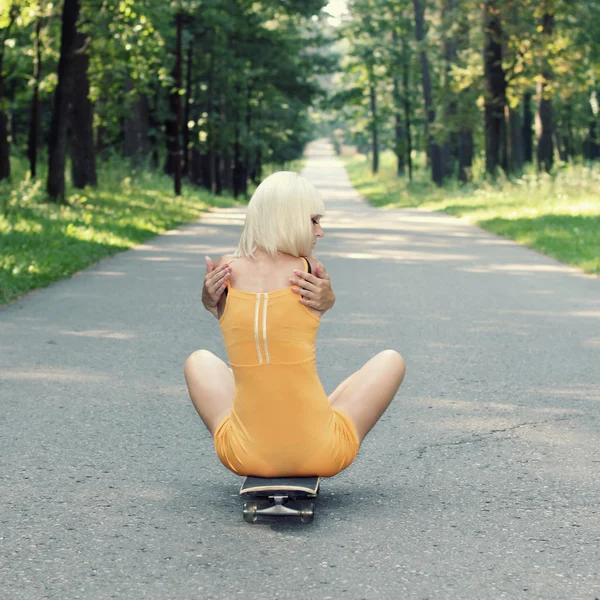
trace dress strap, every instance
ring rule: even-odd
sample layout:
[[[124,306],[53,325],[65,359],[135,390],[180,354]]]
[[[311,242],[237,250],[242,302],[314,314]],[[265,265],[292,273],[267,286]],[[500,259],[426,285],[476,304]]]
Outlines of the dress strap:
[[[307,271],[310,275],[312,273],[311,268],[310,262],[304,257],[302,257],[306,264]]]
[[[227,293],[229,289],[230,287],[231,289],[231,284],[229,280],[226,280],[225,285],[226,286],[225,291]],[[230,264],[239,258],[240,257],[235,257],[226,263],[229,265],[232,265]]]

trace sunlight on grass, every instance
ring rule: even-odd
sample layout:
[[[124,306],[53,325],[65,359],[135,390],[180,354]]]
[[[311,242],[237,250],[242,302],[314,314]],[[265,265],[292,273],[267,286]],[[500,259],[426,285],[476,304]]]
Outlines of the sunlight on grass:
[[[359,155],[343,160],[353,185],[372,205],[383,208],[414,208],[432,211],[441,211],[460,218],[502,236],[507,237],[566,263],[574,265],[591,274],[600,275],[600,166],[569,165],[553,175],[539,174],[530,169],[519,178],[511,179],[499,177],[496,182],[480,181],[461,187],[454,181],[439,189],[429,181],[429,172],[417,169],[413,183],[395,175],[395,158],[390,151],[382,155],[380,173],[373,177],[367,157]]]
[[[68,194],[68,204],[63,206],[45,202],[44,173],[34,182],[27,174],[25,161],[13,160],[13,181],[18,183],[0,182],[0,304],[8,302],[31,290],[71,275],[103,258],[141,243],[157,234],[198,218],[208,207],[236,205],[232,197],[215,197],[205,190],[184,186],[181,198],[174,197],[172,179],[161,174],[132,169],[121,161],[106,164],[98,174],[99,187],[95,189],[73,190]]]

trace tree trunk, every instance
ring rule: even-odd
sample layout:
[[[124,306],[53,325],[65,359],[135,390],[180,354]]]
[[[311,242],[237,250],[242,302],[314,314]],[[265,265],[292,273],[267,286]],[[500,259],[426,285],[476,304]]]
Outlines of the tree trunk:
[[[8,141],[8,121],[5,109],[6,105],[4,95],[5,95],[4,74],[4,60],[5,40],[9,38],[10,31],[19,13],[19,9],[14,6],[11,6],[8,23],[4,29],[4,34],[0,40],[0,181],[10,177],[10,149]]]
[[[470,181],[472,174],[472,166],[474,151],[473,133],[471,127],[464,127],[459,134],[458,159],[458,179],[464,183]]]
[[[165,123],[166,148],[167,152],[165,159],[164,170],[166,175],[175,176],[179,157],[178,152],[179,145],[178,138],[179,131],[176,118],[177,112],[176,95],[173,91],[169,97],[169,116]]]
[[[189,160],[188,179],[191,184],[198,186],[202,185],[203,175],[203,156],[198,148],[192,146],[189,151],[190,156]]]
[[[17,120],[15,117],[15,112],[14,110],[7,113],[8,123],[8,129],[10,132],[11,141],[11,145],[18,147],[18,137]]]
[[[411,60],[409,45],[405,35],[403,38],[403,58],[402,71],[403,90],[405,145],[405,153],[409,180],[411,183],[413,178],[412,155],[412,146],[411,127],[412,123],[411,114],[410,91],[410,82]]]
[[[35,180],[37,173],[37,152],[40,134],[39,132],[40,126],[40,115],[39,88],[41,77],[41,46],[40,42],[41,18],[37,18],[35,26],[35,32],[33,52],[33,81],[34,81],[31,107],[27,154],[29,159],[31,176]]]
[[[206,155],[206,175],[203,180],[203,183],[206,189],[214,193],[215,188],[216,176],[216,155],[214,151],[210,145],[211,139],[211,135],[206,139],[209,143],[209,149]]]
[[[262,174],[262,169],[263,165],[262,160],[262,146],[258,145],[255,162],[252,169],[251,178],[253,184],[257,185],[261,182]]]
[[[189,172],[190,150],[190,144],[189,125],[191,112],[192,88],[193,45],[193,38],[189,43],[187,56],[186,77],[186,87],[185,106],[183,122],[183,174],[187,176]]]
[[[459,17],[457,6],[458,0],[444,0],[442,7],[442,20],[444,31],[443,45],[444,49],[444,96],[445,100],[444,113],[444,120],[447,138],[442,151],[442,161],[444,177],[453,177],[455,170],[455,165],[459,150],[459,140],[457,119],[458,107],[457,96],[452,90],[452,66],[457,62],[458,44],[458,34],[454,34],[455,29],[451,26]]]
[[[247,198],[248,194],[248,181],[252,167],[251,166],[251,155],[250,148],[252,137],[252,108],[251,104],[252,90],[252,86],[249,84],[247,88],[246,103],[246,138],[244,164],[244,171],[242,181],[242,192]]]
[[[538,107],[538,116],[537,120],[538,128],[537,135],[538,139],[537,154],[538,170],[543,170],[548,172],[552,169],[554,157],[554,146],[553,142],[554,132],[554,123],[552,111],[552,101],[548,94],[548,84],[553,78],[552,70],[547,57],[544,57],[540,78],[537,85]],[[545,12],[542,18],[541,27],[545,46],[547,46],[553,34],[554,22],[554,15],[549,12]]]
[[[573,137],[573,112],[571,102],[572,101],[568,100],[564,110],[564,150],[567,161],[573,158],[575,154],[575,151]]]
[[[53,113],[49,138],[49,152],[47,190],[50,201],[65,202],[65,168],[69,112],[73,89],[73,73],[72,65],[74,57],[73,52],[77,29],[77,22],[80,9],[79,0],[64,0],[62,15],[62,24],[60,54],[58,69],[58,81],[55,93]]]
[[[399,104],[395,104],[394,117],[394,150],[397,162],[396,169],[396,173],[398,177],[403,176],[405,171],[404,156],[405,155],[404,148],[405,137],[403,127],[403,120]],[[395,93],[397,96],[398,81],[396,77],[394,77],[394,83]]]
[[[4,110],[4,82],[0,71],[0,181],[9,177],[10,177],[10,158],[9,160],[10,149],[8,141],[8,122],[6,114]]]
[[[511,109],[507,104],[506,108],[507,112],[508,132],[507,140],[508,150],[509,170],[512,172],[519,172],[523,168],[524,160],[522,129],[522,123],[520,111]]]
[[[369,91],[370,97],[371,121],[371,127],[372,159],[372,173],[374,174],[378,173],[379,165],[378,127],[377,124],[377,105],[375,85],[372,74],[370,77]]]
[[[150,109],[147,96],[136,94],[135,98],[132,102],[128,115],[123,122],[123,152],[125,157],[133,157],[135,163],[140,159],[146,159],[150,149],[150,139],[149,135],[150,123]],[[133,82],[127,78],[125,85],[128,92],[133,91]]]
[[[589,122],[588,135],[585,144],[586,151],[585,149],[586,158],[593,160],[600,158],[600,119],[598,113],[595,114],[591,107],[591,103],[588,103],[589,111]],[[600,89],[595,89],[595,95],[596,100],[600,98]],[[590,100],[594,92],[594,91],[590,89]]]
[[[396,173],[398,177],[403,176],[405,167],[404,164],[404,135],[401,110],[401,97],[397,72],[398,62],[395,57],[398,51],[398,39],[397,32],[394,28],[392,32],[392,45],[394,52],[393,77],[392,78],[393,87],[394,139],[394,151],[397,162]]]
[[[183,21],[181,11],[178,11],[176,17],[176,35],[175,62],[173,74],[174,84],[169,98],[170,110],[170,116],[166,123],[167,147],[167,155],[165,167],[165,172],[174,177],[174,191],[176,196],[181,195],[181,187],[182,169],[180,131],[181,129],[181,101],[180,92],[182,84],[182,33]]]
[[[93,109],[89,96],[89,82],[87,71],[89,64],[89,59],[86,49],[89,39],[85,34],[77,32],[75,37],[74,52],[72,65],[73,79],[73,89],[72,104],[70,112],[69,126],[72,173],[73,186],[80,189],[87,185],[96,186],[97,182],[93,127]]]
[[[600,140],[599,129],[597,120],[594,120],[590,126],[589,131],[589,157],[592,161],[600,158]]]
[[[210,180],[211,174],[211,158],[210,154],[204,154],[204,153],[200,155],[201,159],[201,185],[210,191],[211,188]]]
[[[424,25],[424,8],[421,0],[413,0],[414,11],[415,15],[415,24],[416,38],[420,48],[419,54],[421,67],[423,91],[427,126],[427,139],[428,151],[432,172],[432,179],[437,185],[441,185],[443,181],[442,156],[440,147],[434,138],[431,131],[435,120],[435,110],[433,104],[432,91],[432,87],[428,60],[424,45],[425,32]]]
[[[562,162],[567,162],[568,160],[567,147],[567,143],[565,138],[562,133],[557,129],[555,129],[554,143],[558,153],[559,157]]]
[[[457,104],[458,114],[458,138],[457,143],[458,177],[459,181],[466,183],[470,181],[472,177],[472,165],[474,153],[473,126],[474,119],[473,115],[474,95],[472,87],[468,87],[459,91]],[[459,13],[458,17],[459,23],[457,37],[457,51],[469,50],[470,38],[470,25],[468,17],[461,7],[460,2],[458,5]]]
[[[108,148],[108,144],[106,140],[108,134],[107,127],[102,124],[97,127],[96,133],[96,143],[95,147],[96,151],[96,155],[102,157]],[[98,104],[102,104],[99,100],[96,105],[96,110],[99,110]]]
[[[531,103],[532,105],[532,93],[526,92],[523,98],[523,120],[522,135],[523,153],[524,163],[530,163],[533,161],[533,113]]]
[[[233,178],[234,170],[233,159],[229,156],[224,156],[222,163],[222,182],[223,190],[232,191],[233,189]]]
[[[242,193],[242,183],[241,181],[243,172],[242,155],[241,130],[245,120],[246,116],[245,112],[242,107],[242,97],[244,102],[247,97],[247,93],[242,94],[242,89],[241,84],[235,84],[235,95],[232,99],[232,110],[233,114],[231,118],[233,122],[233,132],[234,136],[233,143],[233,156],[231,173],[229,173],[231,185],[227,182],[226,187],[232,189],[235,199]]]
[[[240,134],[239,124],[236,123],[234,130],[234,153],[233,164],[232,185],[234,198],[237,198],[241,192],[241,184],[242,166],[241,157]]]
[[[490,174],[494,175],[499,167],[506,171],[507,167],[506,144],[506,121],[505,116],[506,94],[506,79],[502,64],[502,44],[503,32],[498,0],[486,0],[484,7],[484,67],[485,89],[485,127],[486,149],[486,171]]]
[[[214,191],[215,195],[219,196],[222,194],[223,186],[222,169],[222,165],[223,161],[221,156],[214,152]]]
[[[176,18],[177,35],[176,40],[176,79],[175,83],[176,87],[175,96],[175,121],[176,125],[175,132],[176,137],[175,148],[175,156],[174,191],[176,196],[181,196],[182,176],[182,154],[180,134],[182,123],[182,116],[181,97],[179,93],[182,87],[182,54],[183,16],[180,9],[178,10]]]
[[[208,58],[207,89],[207,105],[206,109],[207,117],[204,124],[206,132],[206,145],[207,149],[205,167],[205,176],[203,180],[203,184],[209,191],[214,192],[216,177],[216,159],[215,155],[216,137],[214,120],[217,113],[218,113],[215,98],[215,91],[214,74],[217,67],[214,53],[210,53]]]
[[[155,170],[159,170],[160,160],[160,142],[159,138],[160,122],[157,116],[159,109],[159,105],[161,94],[161,87],[157,86],[155,89],[153,101],[151,105],[148,101],[148,119],[149,129],[148,136],[149,150],[151,154],[151,168]]]
[[[583,154],[586,159],[593,160],[600,158],[600,131],[598,115],[595,115],[590,107],[589,114],[589,124],[587,137],[584,143]]]

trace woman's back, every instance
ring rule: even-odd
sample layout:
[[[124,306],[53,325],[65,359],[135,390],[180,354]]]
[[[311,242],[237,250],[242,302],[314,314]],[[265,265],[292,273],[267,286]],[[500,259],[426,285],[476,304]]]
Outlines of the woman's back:
[[[305,264],[302,258],[280,253],[276,259],[271,259],[266,253],[257,252],[254,258],[247,257],[235,258],[230,254],[223,257],[224,261],[234,265],[230,280],[232,287],[243,290],[256,293],[264,293],[290,286],[290,279],[293,275],[293,270],[304,269]]]
[[[230,364],[235,373],[237,367],[251,368],[269,365],[315,362],[315,343],[320,318],[299,302],[290,285],[276,288],[265,292],[248,289],[241,289],[228,283],[228,292],[224,308],[219,320]],[[265,373],[257,372],[256,377],[264,377]],[[232,268],[237,271],[236,261]],[[302,260],[304,269],[307,263]]]
[[[215,444],[219,458],[230,469],[237,473],[264,476],[317,474],[327,476],[338,472],[352,461],[358,449],[358,438],[352,424],[347,422],[347,417],[332,409],[317,374],[315,348],[319,318],[297,300],[288,281],[295,268],[306,270],[308,266],[304,259],[286,260],[277,261],[243,259],[231,260],[233,285],[228,285],[228,294],[220,322],[229,361],[236,382],[231,413],[215,431]]]
[[[267,293],[291,287],[290,279],[294,277],[294,270],[305,270],[307,266],[304,259],[295,257],[287,254],[279,253],[276,259],[272,259],[265,252],[258,251],[254,258],[245,257],[235,258],[231,255],[224,255],[217,264],[229,263],[232,267],[229,283],[230,287],[239,290],[252,293]],[[306,259],[311,271],[315,271],[315,261],[310,257]],[[307,310],[316,316],[320,316],[320,312],[307,307]]]

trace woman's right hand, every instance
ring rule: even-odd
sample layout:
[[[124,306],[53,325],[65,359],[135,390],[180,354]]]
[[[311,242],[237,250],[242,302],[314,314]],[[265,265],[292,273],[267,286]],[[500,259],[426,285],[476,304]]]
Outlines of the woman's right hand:
[[[205,256],[205,260],[207,269],[202,292],[202,302],[206,309],[218,318],[218,305],[224,292],[226,286],[225,282],[229,279],[231,272],[231,268],[227,263],[217,266],[214,265],[210,257]]]

